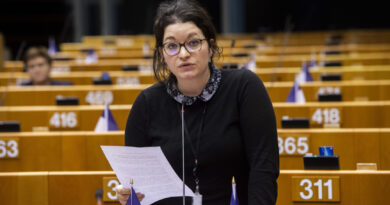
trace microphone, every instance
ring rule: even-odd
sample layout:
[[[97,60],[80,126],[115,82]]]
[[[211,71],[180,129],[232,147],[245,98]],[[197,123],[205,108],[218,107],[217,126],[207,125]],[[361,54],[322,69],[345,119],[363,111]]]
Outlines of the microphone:
[[[235,45],[235,39],[233,39],[231,43],[231,47],[232,49]]]
[[[185,131],[187,131],[185,125],[185,120],[184,115],[185,111],[184,107],[186,103],[186,99],[182,101],[181,114],[181,121],[182,127],[181,125],[182,145],[182,171],[183,185],[182,189],[183,193],[182,200],[183,200],[182,204],[184,205],[186,204],[185,193]],[[202,205],[202,196],[199,192],[199,187],[198,183],[199,181],[197,177],[195,182],[196,184],[196,189],[195,194],[192,199],[192,205]],[[203,125],[203,121],[207,106],[206,103],[202,114],[202,119],[200,123],[201,125],[200,129],[202,129]],[[197,158],[195,158],[195,162],[197,165]],[[196,170],[197,168],[196,166],[193,171]],[[193,150],[194,151],[194,155],[195,155],[195,151]]]
[[[181,125],[182,131],[181,129],[182,139],[182,177],[183,185],[182,189],[183,193],[182,200],[183,198],[183,205],[187,204],[185,202],[185,140],[184,136],[185,137],[184,133],[185,129],[184,127],[185,123],[184,118],[184,106],[185,102],[183,100],[182,104],[181,113],[181,121],[182,127]]]
[[[231,58],[233,54],[233,49],[235,45],[235,39],[233,39],[231,43],[230,49],[229,60],[228,68],[226,69],[230,69],[231,65]]]
[[[103,191],[101,188],[98,188],[97,190],[96,188],[95,197],[97,200],[97,205],[102,205],[102,201]]]

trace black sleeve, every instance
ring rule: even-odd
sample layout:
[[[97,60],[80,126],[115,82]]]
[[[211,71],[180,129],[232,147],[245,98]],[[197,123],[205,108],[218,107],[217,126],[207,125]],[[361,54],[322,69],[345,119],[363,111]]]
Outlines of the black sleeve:
[[[150,145],[150,141],[147,137],[148,114],[147,109],[147,101],[144,92],[141,92],[136,99],[133,105],[132,106],[127,122],[125,130],[125,145],[128,146],[135,146],[139,147],[148,146]]]
[[[240,106],[240,126],[243,137],[245,151],[249,166],[248,197],[248,205],[267,205],[276,203],[277,193],[277,178],[279,174],[279,154],[277,140],[277,133],[275,117],[273,107],[265,88],[258,76],[249,71],[245,71],[244,75],[241,82],[242,84],[239,100]]]

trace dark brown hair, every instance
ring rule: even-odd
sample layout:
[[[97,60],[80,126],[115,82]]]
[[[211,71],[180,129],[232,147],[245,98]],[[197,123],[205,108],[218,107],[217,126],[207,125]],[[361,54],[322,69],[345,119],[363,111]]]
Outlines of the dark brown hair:
[[[49,56],[48,51],[45,47],[41,46],[39,47],[32,47],[27,50],[25,54],[23,59],[24,65],[24,69],[27,69],[27,64],[29,60],[39,57],[43,57],[46,60],[50,67],[51,67],[52,63],[52,58]]]
[[[173,0],[171,1],[165,1],[159,5],[155,19],[154,26],[154,32],[156,40],[153,62],[153,67],[154,75],[157,81],[166,83],[168,79],[169,80],[176,79],[170,72],[163,58],[162,52],[162,48],[164,33],[165,28],[170,24],[192,22],[200,29],[207,40],[207,42],[213,54],[210,60],[209,66],[213,65],[213,59],[215,55],[219,57],[221,52],[216,42],[216,31],[213,25],[210,17],[207,13],[196,1],[192,0]]]

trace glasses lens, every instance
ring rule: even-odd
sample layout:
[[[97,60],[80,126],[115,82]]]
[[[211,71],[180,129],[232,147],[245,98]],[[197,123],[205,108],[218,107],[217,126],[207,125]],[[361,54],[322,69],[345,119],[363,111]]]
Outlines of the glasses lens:
[[[175,43],[167,43],[164,48],[166,52],[170,55],[176,55],[178,53],[179,49],[179,44]]]
[[[194,39],[189,41],[186,43],[186,48],[190,51],[192,52],[195,51],[199,50],[201,43],[202,42],[198,39]]]

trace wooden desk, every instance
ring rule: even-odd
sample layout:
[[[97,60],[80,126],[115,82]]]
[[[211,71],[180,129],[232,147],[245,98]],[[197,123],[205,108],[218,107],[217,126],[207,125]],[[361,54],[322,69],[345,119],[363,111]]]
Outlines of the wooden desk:
[[[362,80],[373,80],[390,79],[390,66],[343,66],[341,67],[334,67],[332,68],[320,67],[317,69],[311,69],[310,72],[312,76],[314,81],[321,81],[321,74],[340,74],[343,81]],[[272,82],[288,81],[293,82],[297,74],[301,71],[300,67],[293,67],[289,68],[261,68],[256,70],[257,75],[261,78],[263,82],[267,82],[274,81]]]
[[[324,62],[340,62],[343,66],[360,65],[390,65],[390,57],[389,53],[383,52],[385,53],[374,53],[360,54],[362,55],[356,54],[344,54],[332,56],[324,56],[321,58],[317,59],[317,61]],[[306,55],[290,55],[286,56],[281,56],[283,57],[275,56],[260,56],[256,57],[256,65],[258,68],[267,67],[273,67],[277,66],[284,67],[297,67],[302,65],[302,61],[310,61],[310,56]]]
[[[314,129],[278,129],[279,140],[280,164],[280,169],[303,169],[303,161],[302,156],[307,153],[311,153],[314,155],[319,155],[318,146],[334,146],[334,154],[339,156],[340,169],[345,170],[355,170],[357,163],[376,163],[378,168],[384,170],[390,170],[390,152],[388,152],[388,148],[390,145],[390,129],[386,128],[374,128],[370,129],[358,128],[354,129],[326,128]]]
[[[248,45],[255,46],[255,48],[233,48],[227,47],[223,49],[222,56],[227,59],[229,55],[240,54],[245,53],[249,55],[254,53],[258,56],[277,56],[281,55],[285,56],[292,55],[306,55],[310,58],[315,50],[315,54],[321,54],[327,51],[338,51],[342,54],[350,54],[354,55],[356,54],[361,55],[369,53],[382,52],[390,52],[390,44],[357,44],[359,45],[353,44],[330,46],[319,45],[313,46],[289,46],[287,47],[259,45],[255,43],[248,42]],[[152,49],[146,52],[141,49],[140,50],[132,49],[127,50],[121,49],[119,50],[115,47],[104,47],[97,50],[96,53],[99,59],[118,59],[141,58],[153,56]],[[65,59],[63,58],[70,59],[85,58],[87,54],[86,52],[79,51],[65,51],[59,52],[53,57],[56,59]],[[322,57],[322,55],[316,55],[317,59]]]
[[[314,38],[317,39],[325,39],[333,35],[341,35],[346,38],[356,38],[353,40],[368,39],[382,37],[387,37],[390,33],[389,29],[379,29],[371,30],[373,29],[364,30],[358,29],[360,30],[335,30],[317,31],[291,32],[289,37],[292,39]],[[285,32],[269,32],[267,33],[249,33],[227,34],[218,34],[219,39],[236,39],[249,40],[254,39],[260,35],[272,38],[271,41],[274,38],[280,40],[285,36]]]
[[[255,54],[258,56],[277,56],[284,55],[282,56],[295,55],[304,55],[311,58],[314,52],[316,59],[324,58],[323,53],[327,51],[337,51],[344,55],[364,55],[368,53],[386,52],[390,52],[390,44],[351,44],[331,46],[320,45],[312,46],[289,46],[285,47],[275,46],[268,46],[248,41],[247,46],[255,46],[255,48],[233,48],[227,47],[223,49],[222,55],[226,60],[230,55],[241,54]],[[99,59],[129,59],[133,58],[137,59],[153,56],[153,48],[148,51],[138,50],[133,48],[126,50],[122,48],[118,49],[115,47],[102,47],[95,51]],[[84,59],[88,53],[76,50],[72,50],[68,51],[57,52],[53,59],[77,59],[79,58]]]
[[[112,170],[107,162],[99,145],[109,145],[124,146],[124,131],[118,131],[103,133],[96,133],[92,131],[70,131],[60,132],[56,132],[31,132],[9,133],[0,133],[0,140],[8,143],[11,139],[17,142],[16,151],[13,149],[13,145],[6,147],[12,156],[17,151],[18,157],[5,155],[6,156],[0,159],[0,172],[21,171],[81,171]],[[390,146],[390,129],[386,128],[360,129],[278,129],[279,139],[280,169],[284,170],[295,169],[303,170],[303,154],[308,153],[318,154],[318,146],[333,146],[335,155],[340,156],[340,169],[345,170],[351,170],[356,169],[356,163],[376,163],[379,170],[390,170],[390,152],[387,151]]]
[[[19,171],[77,171],[112,170],[99,145],[111,145],[124,146],[124,131],[114,131],[101,133],[76,131],[67,131],[65,132],[31,132],[9,133],[0,133],[0,140],[7,143],[12,140],[16,142],[17,146],[13,145],[5,147],[11,155],[15,152],[19,153],[17,157],[13,157],[6,154],[5,157],[0,158],[0,172]]]
[[[381,128],[390,127],[390,101],[376,101],[374,102],[331,102],[325,103],[311,102],[303,104],[279,103],[273,103],[278,127],[281,127],[281,119],[285,116],[289,116],[290,118],[299,117],[304,117],[309,119],[311,123],[311,127],[323,127],[325,122],[330,125],[335,124],[333,125],[339,124],[343,128]]]
[[[356,30],[352,31],[338,31],[316,32],[292,32],[289,37],[288,45],[294,45],[298,46],[309,45],[324,45],[332,34],[338,34],[342,35],[341,44],[350,44],[348,43],[357,44],[375,44],[386,43],[390,42],[390,37],[389,30],[378,30],[368,31],[370,30],[363,31]],[[281,46],[283,45],[285,33],[283,32],[279,32],[266,35],[266,39],[267,45],[276,45]]]
[[[342,67],[331,68],[321,67],[315,69],[311,69],[310,72],[315,81],[321,81],[321,74],[340,74],[343,81],[350,80],[390,80],[390,66],[344,66]],[[155,83],[152,71],[108,71],[109,74],[114,84],[151,84]],[[258,69],[254,72],[265,82],[294,81],[296,75],[301,71],[300,67],[290,68],[270,68]],[[55,80],[65,80],[73,82],[74,85],[89,85],[93,84],[93,78],[102,76],[103,71],[70,71],[66,72],[54,71],[51,74],[51,78]],[[22,72],[4,72],[0,77],[0,85],[4,86],[9,84],[12,85],[17,85],[29,79],[28,73]]]
[[[28,172],[0,173],[0,182],[4,188],[0,192],[0,196],[3,205],[25,204],[38,205],[49,205],[54,204],[58,205],[67,204],[93,204],[97,202],[94,196],[97,188],[104,188],[108,191],[103,195],[114,194],[116,193],[111,191],[115,184],[110,187],[103,183],[103,177],[115,177],[114,172],[98,171],[91,172]],[[333,185],[331,190],[334,197],[339,193],[339,204],[343,205],[390,204],[390,199],[388,196],[388,186],[390,182],[390,171],[307,171],[281,170],[278,182],[278,199],[277,204],[284,205],[300,204],[292,201],[292,195],[293,191],[300,192],[304,195],[309,194],[303,190],[308,184],[302,184],[302,186],[292,188],[293,178],[306,179],[313,183],[318,179],[337,178],[339,186]],[[315,197],[318,193],[317,187],[312,185],[311,190]],[[323,199],[326,199],[328,188],[323,185]],[[306,203],[304,203],[310,205],[318,203]],[[336,204],[334,203],[320,203],[323,204]],[[104,204],[113,204],[107,202]]]
[[[110,76],[113,85],[128,85],[149,84],[153,84],[156,82],[154,76],[152,72],[142,71],[111,71],[107,72]],[[95,71],[75,71],[73,72],[52,72],[50,77],[54,80],[61,81],[69,81],[76,85],[93,85],[93,78],[100,78],[103,72]],[[4,72],[0,77],[0,85],[3,86],[7,85],[10,80],[10,85],[19,85],[23,82],[29,81],[29,77],[27,73],[23,72],[17,72],[13,73],[9,72]]]
[[[55,61],[52,66],[57,70],[69,72],[70,71],[113,71],[111,70],[118,71],[122,71],[124,66],[143,66],[147,70],[151,71],[152,60],[150,59],[135,58],[129,59],[112,59],[100,60],[94,63],[86,63],[84,59],[80,59],[67,61]],[[13,71],[14,72],[22,72],[23,63],[20,61],[6,61],[5,64],[5,71],[9,72]]]
[[[62,95],[63,96],[70,96],[79,97],[79,105],[87,105],[111,103],[116,104],[132,104],[140,92],[152,85],[149,84],[145,85],[105,85],[97,86],[91,85],[69,86],[26,86],[4,87],[0,88],[0,93],[7,92],[4,105],[56,105],[56,96]]]
[[[6,92],[4,105],[9,106],[36,105],[56,105],[56,96],[60,95],[65,96],[75,96],[79,98],[79,105],[102,104],[106,103],[115,104],[132,104],[140,92],[144,89],[148,88],[151,84],[143,84],[141,85],[87,85],[65,86],[16,86],[0,87],[0,94]],[[319,81],[313,82],[308,82],[300,85],[304,93],[307,102],[318,102],[318,93],[330,94],[341,93],[343,101],[381,101],[390,100],[390,80],[374,80],[370,81],[367,80],[363,81],[349,81],[323,82]],[[272,102],[285,102],[293,85],[293,82],[275,82],[273,83],[268,82],[264,83]],[[144,76],[140,76],[146,81],[151,80]]]
[[[78,70],[89,71],[99,71],[122,70],[122,67],[128,65],[135,65],[152,66],[152,59],[132,58],[128,59],[104,59],[94,63],[86,63],[84,59],[59,62],[60,61],[55,62],[54,67],[62,67],[67,70],[74,71]],[[358,54],[345,54],[333,56],[324,56],[317,59],[317,61],[324,62],[340,62],[343,66],[364,65],[390,65],[390,52],[374,52],[376,53]],[[289,55],[287,56],[260,56],[256,57],[256,66],[259,68],[286,67],[299,67],[302,65],[302,61],[310,61],[310,55]],[[219,67],[231,63],[233,64],[244,65],[249,62],[250,58],[248,57],[233,57],[231,58],[222,56],[221,58],[215,60],[215,64]],[[16,63],[11,62],[6,64],[5,71],[21,71],[22,66],[20,62]]]
[[[342,101],[377,101],[386,100],[390,99],[390,94],[386,91],[390,90],[390,80],[374,80],[370,81],[354,81],[324,82],[320,81],[308,82],[299,85],[303,91],[307,103],[308,102],[318,102],[318,93],[326,93],[330,94],[341,93],[342,95]],[[293,84],[292,82],[279,82],[277,83],[265,83],[266,88],[272,102],[285,102]]]
[[[309,119],[312,127],[334,126],[338,125],[342,128],[390,128],[390,101],[377,101],[373,102],[350,102],[328,103],[308,103],[304,104],[284,103],[273,103],[278,127],[281,128],[281,120],[283,116],[296,117],[305,117]],[[89,131],[94,130],[96,124],[104,108],[104,105],[82,105],[78,106],[10,106],[0,107],[0,116],[2,121],[10,121],[15,120],[20,122],[21,126],[21,131],[30,131],[35,127],[49,127],[53,130],[76,130]],[[124,130],[131,105],[111,105],[110,108],[117,123],[120,130]]]
[[[292,187],[293,181],[293,177],[310,180],[312,184],[313,198],[317,196],[313,194],[318,194],[317,187],[313,185],[319,179],[325,179],[331,177],[339,178],[339,189],[340,199],[338,204],[343,204],[347,205],[352,204],[356,205],[371,204],[386,204],[390,203],[390,198],[386,195],[390,178],[390,171],[304,171],[282,170],[278,182],[278,199],[277,204],[283,205],[298,204],[303,204],[292,201],[293,195],[293,191]],[[297,191],[307,196],[308,192],[304,192],[304,187],[307,187],[307,184],[303,184]],[[327,199],[327,187],[323,185],[323,199]],[[319,202],[303,202],[306,205],[319,204]],[[335,202],[320,202],[322,204],[335,204]],[[336,189],[333,185],[333,191]],[[323,180],[324,184],[327,181]],[[334,198],[336,193],[333,193]],[[301,180],[297,182],[303,181]]]
[[[342,44],[344,45],[330,46],[318,45],[296,46],[289,46],[285,47],[279,46],[260,46],[255,50],[246,50],[250,52],[256,51],[257,55],[269,55],[273,56],[278,55],[301,55],[303,54],[310,55],[314,53],[322,53],[326,51],[339,51],[343,54],[361,53],[361,54],[365,53],[380,52],[389,52],[390,44]],[[238,50],[234,52],[243,52]]]
[[[15,120],[20,122],[21,131],[32,131],[36,127],[45,127],[51,130],[57,130],[70,131],[74,130],[91,131],[95,129],[96,124],[104,109],[104,105],[83,105],[79,106],[40,106],[0,107],[1,121],[10,121]],[[131,106],[132,105],[111,105],[110,109],[117,123],[120,130],[124,130],[125,126]]]

